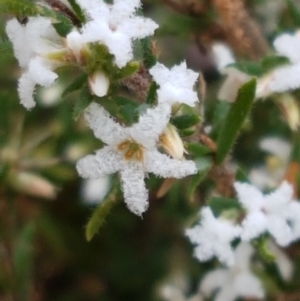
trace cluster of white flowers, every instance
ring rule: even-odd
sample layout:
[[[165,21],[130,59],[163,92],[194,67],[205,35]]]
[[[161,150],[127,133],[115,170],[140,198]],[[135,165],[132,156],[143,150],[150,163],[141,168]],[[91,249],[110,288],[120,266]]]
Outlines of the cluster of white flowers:
[[[279,36],[274,40],[273,44],[275,51],[275,55],[279,57],[283,55],[285,57],[291,62],[275,68],[265,75],[257,79],[256,98],[264,98],[274,93],[281,93],[300,88],[300,33],[296,32],[295,34],[289,34],[285,33]],[[217,67],[221,74],[227,74],[227,78],[219,92],[218,98],[222,100],[234,101],[237,93],[237,89],[244,83],[250,80],[251,76],[228,65],[235,63],[235,59],[230,49],[224,44],[218,44],[213,45],[213,51]]]
[[[48,87],[54,84],[58,76],[54,71],[59,67],[71,65],[84,67],[89,43],[96,43],[106,46],[109,52],[114,56],[115,64],[120,68],[125,66],[133,57],[132,45],[131,40],[143,38],[154,33],[154,31],[158,26],[153,20],[135,16],[135,12],[141,5],[140,0],[133,1],[116,0],[113,5],[106,4],[105,2],[96,0],[85,1],[77,0],[77,2],[86,13],[88,21],[81,29],[74,28],[65,38],[60,37],[53,27],[50,19],[40,16],[34,17],[30,17],[26,24],[20,24],[17,19],[12,19],[7,23],[6,30],[8,36],[13,45],[14,52],[24,72],[19,81],[18,89],[21,102],[28,110],[36,105],[33,96],[36,85]],[[100,97],[106,95],[109,87],[109,77],[101,69],[89,74],[89,83],[93,93]]]
[[[201,217],[200,224],[186,231],[186,235],[188,236],[192,243],[196,245],[195,252],[195,257],[200,261],[205,261],[210,259],[214,256],[218,257],[220,261],[228,266],[234,265],[234,256],[231,244],[234,239],[239,238],[243,241],[248,242],[266,232],[270,234],[280,246],[284,247],[300,238],[300,202],[293,200],[293,189],[291,185],[286,182],[282,183],[279,188],[272,193],[264,196],[257,188],[249,184],[236,182],[234,185],[237,193],[238,200],[247,212],[240,226],[234,225],[228,220],[220,218],[215,218],[209,207],[205,207],[201,209]]]

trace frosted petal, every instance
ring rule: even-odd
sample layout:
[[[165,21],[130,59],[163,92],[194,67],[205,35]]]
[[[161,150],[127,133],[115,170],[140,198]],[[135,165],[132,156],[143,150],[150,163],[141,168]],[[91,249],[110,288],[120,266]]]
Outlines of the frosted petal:
[[[36,103],[35,102],[33,96],[36,84],[31,78],[28,73],[24,73],[19,80],[18,85],[18,91],[20,99],[21,104],[28,109],[30,109],[34,107]]]
[[[229,273],[227,269],[217,269],[213,271],[206,274],[201,282],[200,289],[200,290],[205,296],[209,297],[214,291],[220,287],[224,286],[227,283],[228,279]]]
[[[107,5],[107,4],[104,3],[104,1],[94,0],[76,0],[76,1],[79,5],[86,13],[90,18],[97,19],[102,19],[107,17],[109,13],[109,9]]]
[[[275,40],[273,44],[276,51],[281,55],[288,57],[292,62],[297,63],[295,62],[300,62],[300,38],[299,34],[294,35],[288,34],[283,34],[278,37]]]
[[[257,237],[267,230],[267,223],[265,215],[262,212],[259,211],[248,214],[246,217],[243,221],[242,224],[243,231],[241,237],[243,240],[248,241],[252,239]]]
[[[173,159],[166,155],[161,153],[156,150],[150,151],[144,151],[144,162],[145,170],[161,177],[168,178],[182,178],[192,174],[196,174],[197,170],[196,166],[194,162],[190,160],[183,160]]]
[[[37,58],[32,59],[29,64],[28,72],[33,81],[42,86],[47,87],[51,86],[54,82],[57,79],[58,75],[52,71],[50,69],[46,62],[41,58],[39,57],[35,57]]]
[[[128,206],[129,210],[138,215],[142,215],[142,213],[146,211],[148,207],[148,192],[145,186],[144,179],[144,172],[141,165],[136,162],[132,161],[128,161],[126,167],[122,170],[120,174],[121,176],[122,186],[124,197],[125,202]]]
[[[114,121],[106,110],[96,103],[92,103],[85,111],[84,115],[88,125],[93,131],[96,137],[100,139],[105,143],[109,145],[115,145],[123,141],[128,138],[127,131],[121,125]]]
[[[147,109],[146,113],[140,116],[138,123],[133,125],[130,129],[130,133],[133,139],[140,143],[146,147],[154,147],[156,142],[159,140],[159,136],[162,134],[168,123],[170,118],[171,110],[170,106],[164,105],[159,105],[152,109]]]
[[[107,146],[96,152],[96,155],[89,155],[79,160],[77,164],[77,170],[80,175],[84,178],[97,178],[101,177],[118,172],[119,170],[123,168],[124,163],[119,153],[112,148]]]

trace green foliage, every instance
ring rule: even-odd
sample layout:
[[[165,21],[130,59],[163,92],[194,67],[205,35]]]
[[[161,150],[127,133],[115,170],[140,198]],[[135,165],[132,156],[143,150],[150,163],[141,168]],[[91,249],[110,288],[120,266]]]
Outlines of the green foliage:
[[[155,65],[157,61],[157,60],[154,53],[153,53],[151,41],[148,37],[141,40],[141,44],[143,53],[143,62],[146,68],[149,69]]]
[[[251,81],[243,85],[239,90],[237,98],[231,107],[227,115],[222,128],[219,134],[217,144],[217,149],[216,160],[217,164],[221,164],[232,147],[239,132],[251,108],[254,99],[256,86],[256,80],[251,80]]]
[[[87,84],[84,84],[81,90],[80,95],[75,101],[75,102],[73,110],[73,117],[76,121],[80,117],[83,112],[91,103],[94,99],[93,95],[91,95],[91,93]]]
[[[257,251],[258,254],[260,258],[261,259],[267,263],[271,263],[274,262],[275,259],[274,254],[271,253],[268,248],[268,240],[271,239],[267,236],[269,235],[261,235],[261,236],[257,238],[252,241],[252,244]]]
[[[91,241],[93,238],[105,221],[105,220],[112,209],[115,205],[118,200],[118,189],[119,188],[116,187],[112,188],[108,195],[104,198],[98,206],[93,212],[86,226],[86,237],[87,241]]]
[[[300,13],[299,9],[294,0],[286,0],[288,9],[289,12],[294,24],[294,26],[299,27],[300,27]]]
[[[196,143],[186,143],[185,145],[185,149],[186,149],[188,153],[194,157],[201,157],[211,153],[211,150],[202,144]]]
[[[195,199],[195,193],[198,187],[205,178],[210,169],[211,169],[212,163],[208,158],[203,157],[195,160],[196,165],[198,170],[197,174],[189,177],[191,179],[190,180],[187,186],[187,199],[193,202]]]
[[[160,87],[154,82],[152,82],[148,91],[146,100],[146,104],[152,105],[155,104],[157,97],[157,89]]]
[[[242,72],[252,76],[262,76],[264,73],[264,71],[260,63],[253,62],[247,61],[243,61],[245,62],[239,61],[241,62],[238,62],[228,65],[228,67],[232,67]]]
[[[87,74],[83,73],[82,73],[77,77],[67,86],[62,95],[62,97],[64,97],[68,95],[68,94],[77,90],[81,89],[85,82],[86,82],[87,78]]]
[[[11,43],[7,40],[1,39],[0,37],[0,53],[3,52],[7,51],[11,51],[13,50],[12,47]]]
[[[194,114],[184,114],[186,115],[177,116],[171,119],[171,123],[181,130],[186,129],[190,127],[195,125],[200,122],[200,119],[198,115]]]
[[[119,117],[128,125],[130,125],[138,121],[138,116],[139,118],[138,111],[138,104],[131,100],[124,97],[117,96],[119,97],[115,97],[113,101],[117,104],[118,108],[118,117]]]
[[[207,205],[209,206],[216,216],[222,215],[221,214],[225,211],[234,209],[238,210],[242,210],[241,209],[239,202],[235,199],[231,198],[219,197],[213,197],[208,200]]]
[[[33,245],[33,241],[35,234],[36,230],[35,221],[29,221],[21,230],[16,239],[16,244],[14,249],[13,258],[14,269],[15,275],[14,274],[17,292],[19,299],[17,300],[22,300],[27,301],[26,296],[28,296],[28,290],[29,292],[32,276],[33,258],[34,250]]]

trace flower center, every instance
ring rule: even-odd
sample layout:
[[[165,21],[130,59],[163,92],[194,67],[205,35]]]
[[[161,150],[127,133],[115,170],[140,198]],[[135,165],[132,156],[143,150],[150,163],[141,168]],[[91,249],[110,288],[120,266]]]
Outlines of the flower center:
[[[143,157],[143,148],[141,145],[134,141],[130,140],[126,140],[118,145],[117,148],[117,149],[123,153],[125,159],[127,160],[131,160],[142,161]]]

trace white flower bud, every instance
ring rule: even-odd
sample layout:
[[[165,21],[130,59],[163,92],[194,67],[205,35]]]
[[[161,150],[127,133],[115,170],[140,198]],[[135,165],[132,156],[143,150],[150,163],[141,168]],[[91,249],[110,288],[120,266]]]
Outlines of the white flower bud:
[[[88,81],[90,89],[92,93],[99,97],[102,97],[106,95],[109,88],[109,79],[105,73],[101,71],[97,71],[95,72],[89,76]]]
[[[160,137],[160,143],[163,148],[166,152],[167,153],[174,158],[178,159],[182,159],[183,155],[185,151],[184,148],[183,143],[176,129],[172,124],[168,124],[163,133]]]

